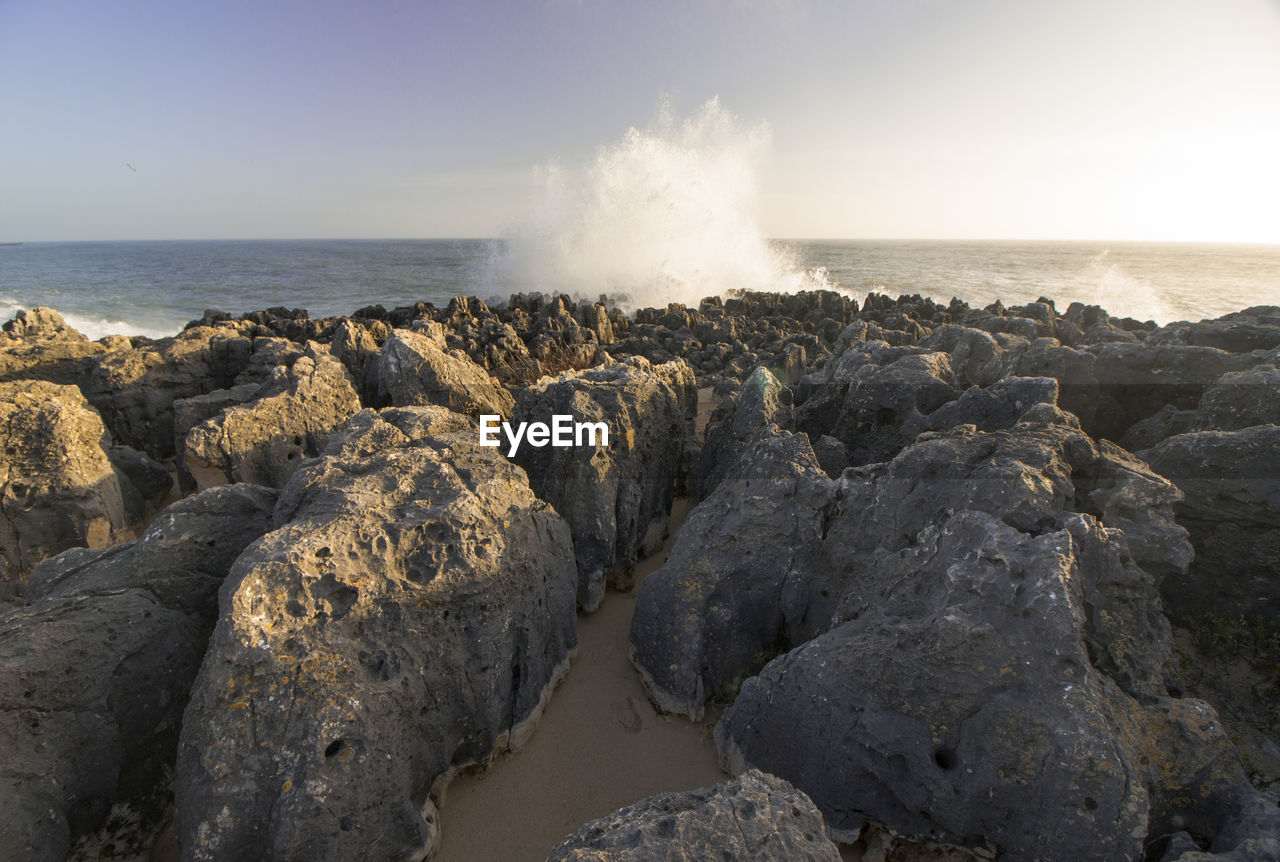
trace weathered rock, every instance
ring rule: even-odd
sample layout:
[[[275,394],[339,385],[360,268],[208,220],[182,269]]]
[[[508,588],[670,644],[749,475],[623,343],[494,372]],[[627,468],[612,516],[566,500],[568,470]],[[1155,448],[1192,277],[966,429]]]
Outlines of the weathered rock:
[[[249,338],[235,328],[196,326],[176,336],[124,351],[113,351],[93,360],[83,388],[87,399],[99,411],[115,442],[144,451],[158,459],[175,454],[174,401],[244,384],[262,382],[277,365],[288,364],[303,351],[298,345],[277,338]]]
[[[1152,669],[1167,660],[1168,641],[1135,636],[1109,617],[1131,609],[1142,610],[1152,585],[1088,515],[1068,518],[1060,530],[1030,535],[978,511],[946,518],[911,547],[876,555],[874,563],[884,575],[875,604],[775,662],[746,683],[716,730],[717,741],[732,770],[753,766],[776,770],[812,795],[836,833],[851,835],[870,817],[910,836],[972,844],[980,836],[1002,847],[1006,859],[1131,859],[1141,857],[1144,843],[1180,825],[1202,836],[1216,836],[1246,789],[1236,756],[1208,704],[1166,697]],[[1117,681],[1112,662],[1127,662],[1144,670]]]
[[[285,487],[275,514],[281,526],[239,557],[223,590],[221,616],[183,722],[176,783],[178,837],[185,859],[253,859],[370,860],[421,858],[434,846],[437,825],[429,792],[459,768],[488,761],[497,748],[519,745],[576,643],[575,571],[568,525],[529,490],[523,473],[494,450],[478,447],[475,423],[438,407],[361,411],[330,442],[324,456],[304,464]]]
[[[225,408],[221,414],[194,427],[187,435],[184,448],[184,465],[201,488],[229,482],[247,482],[281,488],[304,458],[318,455],[335,429],[360,409],[359,399],[343,365],[324,348],[313,344],[289,369],[281,365],[250,402]]]
[[[552,849],[547,862],[680,862],[684,860],[743,859],[778,862],[836,862],[841,858],[837,847],[826,837],[821,814],[803,793],[776,777],[753,769],[726,784],[690,791],[656,795],[586,825]]]
[[[1188,530],[1195,550],[1195,561],[1186,573],[1171,573],[1160,583],[1165,605],[1173,619],[1188,623],[1210,612],[1234,618],[1242,614],[1274,620],[1280,617],[1280,580],[1275,563],[1280,557],[1280,425],[1265,425],[1234,431],[1205,431],[1176,435],[1138,454],[1151,468],[1177,485],[1186,496],[1176,507],[1179,523]]]
[[[37,307],[29,311],[19,310],[12,319],[4,324],[4,333],[0,338],[0,381],[24,379],[38,379],[66,385],[77,385],[83,380],[90,358],[106,352],[110,348],[104,343],[88,341],[86,337],[68,325],[58,312],[49,308]]]
[[[608,445],[534,446],[524,443],[513,460],[527,472],[533,492],[556,508],[571,527],[579,575],[578,602],[585,609],[594,611],[603,596],[606,580],[623,589],[630,586],[630,573],[638,557],[660,546],[684,449],[692,440],[697,395],[692,370],[682,361],[654,367],[641,357],[629,357],[622,362],[544,379],[522,390],[513,412],[513,424],[521,421],[550,423],[556,415],[572,416],[574,423],[604,424],[608,431]]]
[[[434,341],[426,336],[406,330],[396,330],[385,342],[375,370],[378,403],[399,406],[436,404],[465,415],[497,414],[506,417],[510,416],[514,401],[509,393],[494,382],[484,370],[470,361],[446,352]]]
[[[65,860],[73,837],[96,828],[115,801],[145,801],[173,762],[182,712],[216,615],[216,591],[239,551],[269,528],[274,492],[242,485],[186,499],[168,508],[137,541],[104,550],[75,549],[40,564],[31,578],[30,605],[0,613],[0,737],[5,740],[5,757],[0,764],[0,844],[7,860]]]
[[[0,383],[0,428],[4,428],[0,464],[0,589],[11,593],[39,560],[74,546],[105,547],[122,538],[127,528],[119,480],[103,448],[107,440],[101,419],[76,388],[40,381]]]
[[[826,433],[846,444],[850,464],[857,465],[887,460],[915,439],[916,435],[930,427],[926,417],[947,402],[955,400],[959,393],[949,354],[918,347],[893,347],[881,342],[855,342],[827,367],[824,380],[807,400],[796,408],[795,426],[815,439]]]
[[[700,719],[709,699],[729,696],[743,677],[756,671],[767,658],[797,641],[807,604],[805,579],[815,544],[821,540],[825,508],[834,500],[835,486],[818,465],[805,436],[773,428],[751,438],[728,473],[687,517],[662,568],[647,577],[640,589],[630,631],[633,659],[654,702],[665,711]]]
[[[922,440],[890,462],[844,473],[836,506],[827,517],[808,589],[812,639],[747,681],[716,733],[724,755],[736,769],[751,764],[778,772],[811,794],[837,830],[851,833],[869,818],[909,835],[963,842],[980,835],[1002,846],[1010,858],[1133,858],[1147,836],[1162,835],[1171,824],[1193,824],[1198,835],[1216,835],[1243,791],[1234,754],[1209,706],[1168,696],[1177,686],[1170,639],[1151,577],[1133,559],[1170,570],[1186,564],[1185,543],[1170,516],[1175,491],[1116,447],[1096,446],[1071,426],[1026,423],[993,435],[964,431]],[[1051,822],[1030,812],[1054,810]]]
[[[112,446],[107,449],[107,455],[119,481],[126,520],[131,524],[141,524],[155,511],[167,501],[173,485],[173,481],[168,469],[162,464],[144,453],[122,446]]]
[[[392,332],[387,325],[380,321],[360,322],[344,318],[337,326],[330,347],[332,354],[343,363],[355,384],[363,406],[373,406],[377,399],[375,369],[382,345]]]
[[[1273,365],[1260,365],[1244,371],[1226,373],[1204,391],[1197,406],[1198,417],[1196,430],[1211,430],[1232,431],[1259,425],[1280,424],[1280,369]]]
[[[714,411],[708,422],[691,500],[696,504],[707,497],[731,470],[735,469],[747,447],[760,435],[772,433],[769,426],[774,425],[780,429],[791,430],[793,421],[791,392],[766,368],[762,367],[755,370],[732,399],[726,398]]]

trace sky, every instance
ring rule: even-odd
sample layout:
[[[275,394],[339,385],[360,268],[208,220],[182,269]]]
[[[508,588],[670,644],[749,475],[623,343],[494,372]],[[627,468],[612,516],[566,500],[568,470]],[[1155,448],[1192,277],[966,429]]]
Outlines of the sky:
[[[715,97],[736,128],[766,143],[752,150],[752,205],[761,230],[773,237],[1083,239],[1280,243],[1280,0],[1074,0],[1070,3],[994,0],[468,0],[461,2],[239,0],[0,0],[0,241],[202,238],[497,236],[542,193],[548,166],[584,171],[632,127],[650,128],[663,110],[690,117]]]

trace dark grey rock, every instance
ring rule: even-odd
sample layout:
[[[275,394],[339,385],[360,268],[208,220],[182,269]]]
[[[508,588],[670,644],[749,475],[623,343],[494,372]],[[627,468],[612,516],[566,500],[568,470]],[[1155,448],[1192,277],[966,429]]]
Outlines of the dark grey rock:
[[[275,492],[240,484],[183,500],[166,509],[137,541],[104,550],[75,549],[39,564],[32,576],[28,606],[0,613],[0,738],[7,740],[0,770],[0,844],[8,860],[66,860],[72,838],[96,828],[115,801],[148,801],[174,759],[181,716],[216,614],[216,592],[236,555],[269,528]]]
[[[692,441],[697,394],[692,370],[682,361],[654,367],[641,357],[628,357],[626,361],[544,379],[522,390],[513,412],[512,424],[524,421],[550,423],[555,415],[572,415],[574,422],[604,423],[609,433],[609,446],[533,447],[526,442],[517,450],[514,461],[528,473],[530,486],[540,498],[552,504],[571,527],[579,574],[578,601],[582,608],[593,611],[600,602],[607,581],[622,589],[630,587],[630,574],[638,557],[660,547],[685,447]],[[502,437],[500,448],[507,452],[507,441]]]
[[[691,791],[656,795],[586,825],[552,849],[547,862],[680,862],[684,860],[743,859],[777,862],[839,862],[839,849],[825,835],[821,814],[803,793],[776,777],[754,769],[723,785]]]
[[[1280,426],[1264,425],[1235,431],[1201,431],[1174,436],[1138,454],[1151,468],[1177,485],[1186,497],[1177,506],[1178,522],[1189,531],[1196,559],[1186,574],[1168,574],[1160,585],[1165,605],[1174,620],[1188,623],[1210,612],[1237,618],[1241,613],[1266,620],[1280,618],[1280,581],[1275,564],[1280,557]]]
[[[438,830],[430,794],[464,766],[487,763],[496,751],[520,746],[576,643],[575,570],[569,526],[528,488],[524,474],[494,450],[480,447],[475,423],[437,406],[360,412],[330,442],[324,456],[304,464],[285,487],[275,513],[277,528],[240,557],[222,590],[220,618],[185,715],[176,777],[176,832],[185,859],[419,859],[434,847]]]

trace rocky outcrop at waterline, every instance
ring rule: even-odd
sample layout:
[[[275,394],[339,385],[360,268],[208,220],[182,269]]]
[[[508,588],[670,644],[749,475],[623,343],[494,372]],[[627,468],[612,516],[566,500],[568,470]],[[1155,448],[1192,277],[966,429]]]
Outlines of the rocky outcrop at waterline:
[[[1276,859],[1280,808],[1260,786],[1280,775],[1280,706],[1277,657],[1280,308],[1252,308],[1212,321],[1158,325],[1046,300],[1012,307],[826,292],[750,294],[624,314],[607,302],[540,296],[361,309],[344,318],[313,319],[300,309],[205,315],[175,337],[85,340],[49,310],[23,314],[0,339],[6,422],[4,508],[10,602],[0,620],[15,642],[1,671],[27,675],[12,686],[20,751],[13,822],[31,848],[45,840],[33,812],[53,807],[51,847],[95,828],[109,805],[136,797],[137,776],[176,770],[176,837],[184,858],[411,858],[431,853],[439,827],[435,809],[451,776],[521,747],[577,644],[576,609],[588,611],[659,542],[673,495],[688,492],[694,505],[664,566],[643,583],[631,629],[636,665],[658,708],[694,716],[724,710],[714,736],[726,767],[744,777],[730,788],[648,801],[580,832],[566,854],[643,853],[674,831],[698,847],[755,846],[742,813],[758,812],[762,837],[797,816],[809,841],[817,814],[791,815],[779,799],[808,798],[836,838],[889,834],[1009,859]],[[1202,660],[1173,637],[1242,644],[1260,747],[1242,761],[1232,743],[1239,704],[1198,700],[1178,665]],[[551,413],[610,427],[609,447],[481,447],[478,416],[546,423]],[[198,507],[236,499],[248,505],[234,542],[211,527],[166,533]],[[171,670],[140,686],[108,666],[120,652],[152,667],[171,652]],[[723,399],[701,441],[691,431],[698,387]],[[174,478],[180,494],[220,485],[161,512]],[[84,653],[95,659],[69,677],[56,670]]]

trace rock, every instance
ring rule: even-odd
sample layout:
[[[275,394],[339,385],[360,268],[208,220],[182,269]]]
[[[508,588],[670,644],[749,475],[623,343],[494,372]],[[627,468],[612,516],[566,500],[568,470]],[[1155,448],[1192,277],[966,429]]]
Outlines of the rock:
[[[30,584],[30,606],[0,612],[0,738],[6,739],[6,756],[0,766],[0,802],[6,814],[0,822],[0,847],[14,860],[66,860],[72,838],[96,828],[115,801],[148,803],[173,762],[181,715],[215,617],[217,589],[239,551],[269,528],[274,492],[242,484],[180,501],[166,510],[137,541],[104,550],[74,549],[37,565]]]
[[[289,480],[275,512],[277,528],[240,557],[223,589],[220,617],[183,722],[176,781],[177,833],[184,859],[341,860],[423,858],[435,846],[437,825],[429,790],[440,788],[457,769],[488,762],[496,750],[520,746],[576,643],[575,572],[569,528],[526,484],[525,475],[494,450],[480,447],[475,423],[438,407],[361,411],[330,442],[323,456],[303,465]]]
[[[845,443],[852,466],[890,459],[929,426],[926,417],[947,402],[955,400],[959,393],[949,354],[918,347],[894,347],[877,341],[853,344],[827,367],[825,380],[796,411],[795,426],[815,439],[827,433]]]
[[[330,347],[332,354],[342,362],[355,383],[363,406],[373,406],[377,400],[375,368],[381,351],[381,346],[390,335],[391,329],[380,321],[364,323],[344,318],[337,326]]]
[[[656,706],[700,721],[709,700],[731,696],[741,678],[757,671],[767,657],[794,640],[805,609],[803,596],[797,606],[797,582],[810,568],[806,563],[822,534],[825,509],[834,498],[835,486],[818,465],[806,437],[773,427],[751,438],[711,494],[688,514],[661,569],[646,578],[640,589],[630,631],[633,659]],[[767,379],[753,375],[756,388],[767,392]]]
[[[628,357],[622,362],[544,379],[522,390],[514,408],[512,424],[522,421],[550,423],[555,415],[572,415],[574,423],[604,423],[609,433],[609,446],[534,447],[526,444],[518,450],[513,460],[528,473],[530,486],[538,497],[552,504],[570,525],[578,567],[578,602],[585,610],[594,610],[602,599],[606,581],[623,590],[630,587],[630,573],[638,557],[660,548],[684,449],[692,440],[697,395],[692,370],[682,361],[653,367],[641,357]]]
[[[552,849],[547,862],[646,862],[723,859],[775,860],[779,862],[839,862],[839,850],[825,835],[821,814],[804,794],[777,777],[754,769],[725,784],[699,790],[658,794],[586,825]]]
[[[99,411],[114,441],[161,459],[175,454],[174,401],[246,383],[262,383],[276,366],[289,364],[303,351],[297,345],[277,338],[249,338],[233,328],[200,327],[188,329],[175,338],[168,338],[127,351],[113,351],[93,359],[83,387],[87,399]]]
[[[1231,431],[1261,425],[1280,425],[1280,370],[1274,365],[1260,365],[1247,370],[1226,373],[1204,391],[1197,406],[1198,417],[1196,430],[1214,430]]]
[[[762,367],[755,370],[732,400],[727,397],[716,409],[708,421],[691,502],[696,503],[707,497],[740,460],[743,452],[758,436],[769,433],[769,425],[775,425],[782,429],[792,429],[791,392],[767,369]]]
[[[485,371],[470,361],[447,353],[434,341],[426,336],[406,330],[396,330],[385,342],[375,368],[376,388],[378,403],[399,406],[436,404],[465,415],[497,414],[505,418],[511,416],[514,400],[505,389],[493,382]]]
[[[973,425],[980,430],[989,431],[1007,428],[1015,424],[1035,405],[1046,405],[1056,407],[1058,395],[1058,381],[1048,377],[1032,378],[1008,377],[983,388],[973,386],[961,393],[958,399],[944,404],[927,417],[924,424],[931,430],[947,430],[965,424]]]
[[[196,426],[187,435],[184,448],[184,465],[201,489],[226,482],[246,482],[281,488],[305,458],[318,455],[336,428],[360,409],[359,398],[342,364],[319,345],[310,344],[305,355],[287,369],[282,365],[258,390],[254,399],[242,405],[226,407],[219,415]]]
[[[1235,431],[1201,431],[1174,436],[1137,454],[1155,471],[1173,482],[1186,496],[1176,507],[1178,522],[1189,531],[1196,558],[1187,572],[1168,575],[1160,585],[1165,605],[1174,621],[1190,623],[1211,612],[1234,619],[1242,615],[1274,621],[1280,616],[1280,583],[1275,564],[1280,557],[1280,426],[1264,425]]]
[[[87,341],[86,337],[68,325],[58,312],[49,308],[38,307],[29,311],[19,310],[12,319],[3,325],[4,334],[0,338],[0,381],[24,379],[39,379],[65,385],[77,385],[83,380],[90,358],[106,352],[110,348],[104,343]]]
[[[795,619],[810,620],[807,640],[746,681],[715,733],[723,755],[734,770],[755,765],[786,777],[812,796],[838,834],[853,834],[869,818],[909,836],[971,844],[979,835],[1001,846],[1009,858],[1131,858],[1141,854],[1143,840],[1176,823],[1195,823],[1198,834],[1215,835],[1243,790],[1233,751],[1208,705],[1169,696],[1177,687],[1170,636],[1151,577],[1132,560],[1154,560],[1167,569],[1186,562],[1185,545],[1170,517],[1175,492],[1130,457],[1065,425],[1028,423],[990,434],[962,430],[921,440],[890,462],[844,473],[807,578],[807,607],[792,605]],[[715,618],[718,626],[750,625],[751,616],[734,619]],[[1129,522],[1123,535],[1104,520]],[[1159,535],[1137,529],[1159,524]],[[1049,820],[1032,812],[1054,810]]]
[[[150,515],[166,502],[173,486],[172,477],[165,466],[144,453],[122,446],[112,446],[107,449],[107,456],[117,476],[120,485],[126,520],[132,524],[139,524],[148,519]]]
[[[40,381],[0,383],[0,428],[4,429],[0,462],[0,509],[3,513],[0,534],[0,589],[12,594],[38,561],[71,547],[103,548],[125,536],[127,525],[119,480],[104,449],[106,437],[102,421],[76,388]]]
[[[838,479],[843,470],[849,465],[846,447],[838,440],[828,435],[822,435],[813,445],[814,454],[819,464],[829,478]]]

